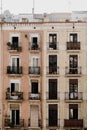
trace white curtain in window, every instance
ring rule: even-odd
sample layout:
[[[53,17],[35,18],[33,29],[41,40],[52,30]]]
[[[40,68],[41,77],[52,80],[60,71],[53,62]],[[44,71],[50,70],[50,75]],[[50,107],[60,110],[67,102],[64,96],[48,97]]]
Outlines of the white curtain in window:
[[[38,66],[38,58],[33,58],[33,66],[36,67]]]

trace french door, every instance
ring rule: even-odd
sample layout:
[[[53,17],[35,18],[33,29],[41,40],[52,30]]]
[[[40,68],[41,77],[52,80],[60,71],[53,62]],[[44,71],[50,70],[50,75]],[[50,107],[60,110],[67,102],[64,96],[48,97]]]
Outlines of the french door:
[[[11,121],[12,125],[14,125],[15,126],[20,124],[20,111],[18,110],[11,110]]]

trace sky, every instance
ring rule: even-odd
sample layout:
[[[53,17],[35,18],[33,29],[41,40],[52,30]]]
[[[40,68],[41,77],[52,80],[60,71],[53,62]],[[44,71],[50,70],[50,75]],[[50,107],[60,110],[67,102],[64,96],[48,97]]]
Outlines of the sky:
[[[37,13],[48,13],[61,12],[65,12],[80,11],[87,11],[87,0],[5,0],[0,0],[0,4],[1,2],[0,7],[1,7],[2,4],[2,11],[3,13],[5,10],[9,10],[12,14],[27,13],[32,13],[33,3],[33,1],[34,1],[34,12]]]

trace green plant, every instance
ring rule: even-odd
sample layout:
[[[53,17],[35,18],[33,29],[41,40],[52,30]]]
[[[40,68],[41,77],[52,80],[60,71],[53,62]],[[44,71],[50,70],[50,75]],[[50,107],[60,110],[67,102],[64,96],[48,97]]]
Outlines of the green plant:
[[[12,44],[9,42],[7,42],[7,45],[10,46]]]
[[[8,92],[10,92],[10,88],[8,86],[7,91]]]
[[[9,116],[6,112],[5,117],[5,119],[10,119],[10,114]]]

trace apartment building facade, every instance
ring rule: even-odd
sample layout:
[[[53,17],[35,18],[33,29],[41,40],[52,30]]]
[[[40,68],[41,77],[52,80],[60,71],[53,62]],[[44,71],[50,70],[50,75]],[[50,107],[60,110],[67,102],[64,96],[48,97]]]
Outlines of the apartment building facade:
[[[1,124],[1,129],[4,130],[11,129],[11,130],[15,129],[20,130],[31,130],[35,129],[42,130],[56,130],[61,129],[78,130],[87,129],[87,68],[87,22],[72,22],[68,21],[62,22],[52,22],[44,21],[42,22],[1,22],[1,48],[0,47],[1,53],[1,71],[0,69],[1,75],[1,86],[2,84],[1,91],[1,117],[2,115]]]

